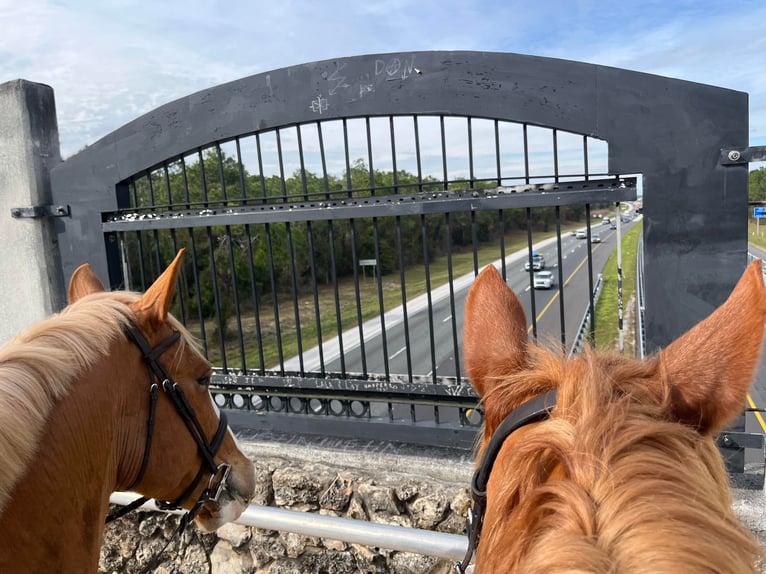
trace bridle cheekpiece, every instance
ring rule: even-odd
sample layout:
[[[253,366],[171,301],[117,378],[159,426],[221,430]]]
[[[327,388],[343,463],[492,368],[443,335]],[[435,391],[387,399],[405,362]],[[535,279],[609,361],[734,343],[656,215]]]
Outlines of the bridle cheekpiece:
[[[544,420],[548,418],[557,401],[557,390],[553,389],[542,395],[537,396],[523,403],[509,413],[497,427],[485,449],[481,460],[471,480],[471,490],[472,506],[468,511],[467,521],[468,543],[466,554],[461,562],[455,564],[455,572],[465,574],[474,553],[478,546],[487,504],[487,485],[492,468],[504,442],[513,432],[526,425]]]

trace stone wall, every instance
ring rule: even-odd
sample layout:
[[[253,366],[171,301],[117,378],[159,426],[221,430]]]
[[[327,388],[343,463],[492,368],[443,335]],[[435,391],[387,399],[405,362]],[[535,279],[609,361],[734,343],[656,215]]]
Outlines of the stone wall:
[[[420,448],[376,441],[360,441],[263,434],[251,437],[240,431],[241,446],[255,463],[258,488],[253,502],[257,504],[452,533],[464,533],[465,516],[469,505],[468,486],[473,469],[472,453],[449,449]],[[259,529],[230,524],[213,533],[202,533],[192,526],[171,542],[155,572],[159,574],[252,574],[359,573],[446,574],[451,572],[452,563],[432,557],[293,534]],[[99,570],[103,574],[137,573],[156,556],[174,533],[178,520],[174,515],[139,511],[106,528]],[[759,482],[753,485],[742,474],[733,491],[735,513],[766,548],[766,498]],[[763,464],[758,464],[746,469],[751,477],[763,473]],[[766,563],[759,572],[766,574]]]
[[[446,449],[422,449],[387,443],[270,436],[243,440],[242,446],[256,464],[257,488],[253,503],[257,504],[450,533],[464,533],[465,516],[469,506],[468,485],[472,467],[470,453]],[[448,573],[452,567],[450,562],[432,557],[282,532],[270,531],[230,524],[213,533],[202,533],[192,526],[170,543],[156,572],[166,574],[186,573],[239,574],[358,573]],[[175,531],[180,517],[161,513],[138,511],[106,528],[99,569],[103,574],[139,572],[162,548]]]

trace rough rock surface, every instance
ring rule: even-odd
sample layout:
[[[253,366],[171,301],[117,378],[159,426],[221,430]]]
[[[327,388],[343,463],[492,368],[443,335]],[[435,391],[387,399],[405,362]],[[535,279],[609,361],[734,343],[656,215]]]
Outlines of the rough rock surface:
[[[332,439],[311,440],[304,437],[250,437],[240,436],[243,447],[256,465],[257,488],[254,503],[297,510],[451,533],[464,533],[465,518],[469,504],[468,486],[473,467],[471,454],[463,451],[407,447],[366,441],[362,444]],[[279,532],[228,524],[214,533],[203,533],[192,526],[169,543],[155,571],[160,574],[272,574],[337,573],[448,574],[452,566],[449,561],[427,556],[284,532]],[[107,527],[99,567],[101,574],[137,573],[156,556],[174,533],[178,516],[139,511]],[[762,490],[734,486],[734,511],[766,546],[766,498]]]

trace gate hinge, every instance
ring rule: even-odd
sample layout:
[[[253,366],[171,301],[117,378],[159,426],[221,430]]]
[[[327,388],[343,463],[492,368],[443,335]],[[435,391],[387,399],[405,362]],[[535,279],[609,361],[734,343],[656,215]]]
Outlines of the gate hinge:
[[[11,216],[14,218],[31,218],[54,217],[70,216],[70,209],[68,205],[40,205],[42,206],[20,207],[11,209]]]
[[[746,164],[752,162],[766,161],[766,146],[752,146],[748,147],[725,149],[721,150],[720,163],[723,165],[735,165]]]

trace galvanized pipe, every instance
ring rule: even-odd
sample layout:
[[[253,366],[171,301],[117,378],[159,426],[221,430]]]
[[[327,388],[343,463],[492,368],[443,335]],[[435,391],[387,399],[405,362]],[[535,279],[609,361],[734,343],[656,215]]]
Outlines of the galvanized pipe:
[[[304,535],[337,540],[369,546],[427,555],[455,561],[461,560],[466,552],[468,542],[465,536],[363,521],[254,505],[250,505],[234,523],[241,525],[269,530],[286,531]],[[137,499],[138,495],[132,493],[116,492],[111,495],[110,500],[112,504],[126,505]],[[151,500],[141,507],[148,510],[160,511]]]

